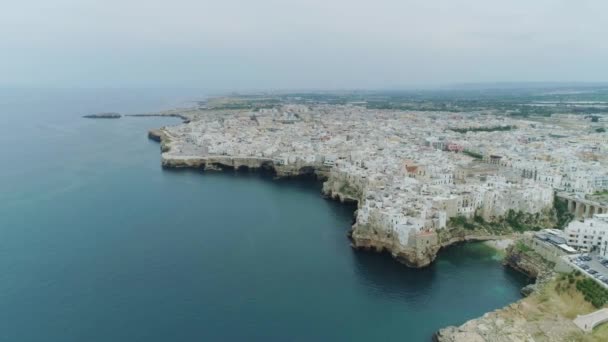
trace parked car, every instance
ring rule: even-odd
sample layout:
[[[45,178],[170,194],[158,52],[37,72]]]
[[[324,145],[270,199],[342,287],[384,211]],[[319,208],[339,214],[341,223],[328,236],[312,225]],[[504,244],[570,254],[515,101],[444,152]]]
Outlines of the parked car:
[[[598,272],[592,269],[591,269],[587,271],[589,274],[593,275],[598,273]]]

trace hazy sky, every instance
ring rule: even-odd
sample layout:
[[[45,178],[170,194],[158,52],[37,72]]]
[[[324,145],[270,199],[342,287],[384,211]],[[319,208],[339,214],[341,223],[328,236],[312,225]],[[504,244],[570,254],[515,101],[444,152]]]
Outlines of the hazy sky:
[[[608,1],[602,0],[290,0],[3,0],[0,12],[0,85],[32,85],[69,87],[182,86],[217,90],[309,88],[394,88],[468,82],[559,81],[608,81]]]

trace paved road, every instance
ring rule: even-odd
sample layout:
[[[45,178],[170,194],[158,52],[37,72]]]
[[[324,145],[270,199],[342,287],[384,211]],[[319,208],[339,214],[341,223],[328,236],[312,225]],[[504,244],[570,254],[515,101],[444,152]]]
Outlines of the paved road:
[[[580,315],[573,321],[577,326],[586,332],[591,332],[595,326],[599,325],[603,323],[608,322],[608,309],[602,309],[586,315]]]
[[[589,268],[595,270],[606,278],[608,278],[608,268],[600,263],[596,255],[590,254],[593,260],[586,262],[581,263],[591,267]],[[583,274],[588,277],[594,280],[604,288],[608,289],[608,284],[601,281],[592,275],[590,275],[587,271],[583,269],[578,265],[572,262],[572,260],[576,256],[572,256],[567,258],[568,261],[574,269],[579,270]]]

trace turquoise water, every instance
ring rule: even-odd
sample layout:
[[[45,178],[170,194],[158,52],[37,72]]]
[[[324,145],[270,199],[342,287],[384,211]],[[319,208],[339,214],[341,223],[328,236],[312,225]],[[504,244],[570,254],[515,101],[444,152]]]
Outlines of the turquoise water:
[[[385,255],[353,252],[345,236],[352,219],[353,208],[320,198],[320,184],[303,181],[275,181],[257,175],[164,171],[160,168],[158,144],[146,138],[147,129],[179,122],[168,118],[124,118],[117,120],[80,120],[80,115],[104,111],[135,113],[158,109],[180,103],[180,91],[84,91],[0,90],[0,143],[3,148],[0,178],[0,341],[248,341],[372,340],[429,341],[433,332],[443,326],[458,324],[519,299],[519,290],[527,279],[502,267],[492,250],[479,243],[446,249],[429,269],[409,270]]]

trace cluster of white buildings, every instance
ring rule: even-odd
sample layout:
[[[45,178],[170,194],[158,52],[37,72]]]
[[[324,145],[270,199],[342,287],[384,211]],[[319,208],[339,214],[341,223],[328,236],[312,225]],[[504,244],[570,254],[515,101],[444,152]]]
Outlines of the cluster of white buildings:
[[[583,221],[575,220],[569,223],[569,225],[565,228],[563,236],[565,237],[568,245],[584,251],[597,251],[601,257],[608,257],[608,214],[595,214],[593,218],[587,219]]]
[[[363,224],[370,222],[383,227],[405,245],[411,235],[445,228],[449,219],[458,216],[471,217],[478,215],[489,221],[505,216],[510,210],[534,214],[553,207],[554,191],[563,191],[582,196],[608,189],[608,134],[591,133],[578,127],[574,129],[548,122],[519,120],[482,113],[456,114],[450,113],[373,110],[351,105],[292,105],[256,111],[181,111],[191,119],[190,123],[164,129],[174,140],[174,148],[166,153],[168,158],[182,158],[211,155],[270,159],[275,165],[330,167],[332,176],[361,191],[357,222]],[[451,128],[494,127],[508,125],[517,127],[507,131],[472,131],[465,133],[454,132]]]

